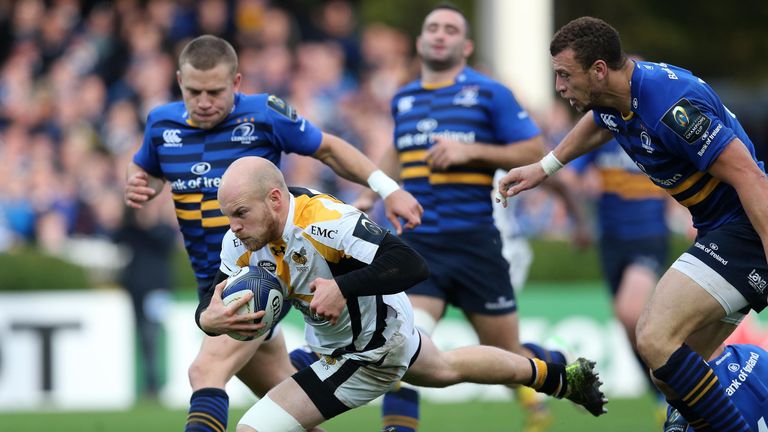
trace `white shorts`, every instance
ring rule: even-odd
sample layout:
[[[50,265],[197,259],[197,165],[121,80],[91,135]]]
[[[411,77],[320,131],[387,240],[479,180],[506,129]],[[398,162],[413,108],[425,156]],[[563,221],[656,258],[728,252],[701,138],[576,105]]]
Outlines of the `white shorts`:
[[[750,305],[741,293],[728,281],[705,263],[689,253],[683,253],[672,265],[671,267],[681,272],[690,278],[710,294],[724,309],[726,316],[721,321],[731,324],[738,325],[744,318],[746,314],[740,310]]]
[[[403,376],[416,357],[420,347],[420,336],[413,323],[412,309],[408,307],[398,311],[392,308],[393,314],[387,317],[387,327],[392,326],[392,332],[381,347],[365,352],[343,354],[335,357],[321,356],[319,360],[295,374],[293,378],[311,399],[322,414],[325,419],[329,419],[350,409],[365,405],[391,389]]]

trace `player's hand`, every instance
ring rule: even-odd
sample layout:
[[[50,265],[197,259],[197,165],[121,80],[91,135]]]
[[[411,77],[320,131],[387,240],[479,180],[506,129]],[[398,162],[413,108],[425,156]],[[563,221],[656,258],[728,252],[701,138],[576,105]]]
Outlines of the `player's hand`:
[[[149,175],[145,172],[139,171],[130,176],[127,180],[124,191],[124,198],[127,206],[138,209],[143,208],[143,204],[150,200],[157,193],[156,190],[149,186]]]
[[[539,162],[520,167],[514,168],[499,180],[498,188],[498,192],[495,198],[497,202],[501,202],[505,208],[507,205],[506,198],[514,196],[523,191],[537,186],[547,178],[547,176]]]
[[[310,303],[310,311],[321,318],[329,321],[332,326],[336,324],[346,304],[346,299],[342,294],[335,280],[330,279],[317,278],[310,283],[309,288],[314,294],[313,298]]]
[[[452,166],[467,164],[471,160],[469,152],[469,145],[443,136],[436,136],[433,140],[433,144],[429,149],[427,155],[427,162],[430,167],[435,170],[444,170]]]
[[[421,217],[423,213],[423,208],[413,196],[408,192],[402,189],[398,189],[387,196],[388,197],[384,200],[386,217],[392,224],[399,236],[402,232],[403,228],[398,217],[405,219],[405,229],[412,229],[421,224]]]
[[[238,309],[246,304],[253,297],[253,293],[248,293],[240,299],[225,306],[222,299],[222,293],[227,281],[223,281],[216,285],[209,306],[200,314],[200,324],[202,329],[209,333],[219,334],[223,334],[234,331],[245,336],[255,336],[255,332],[264,327],[263,323],[254,323],[254,321],[260,319],[265,315],[265,311],[260,311],[253,313],[241,314],[237,314]]]

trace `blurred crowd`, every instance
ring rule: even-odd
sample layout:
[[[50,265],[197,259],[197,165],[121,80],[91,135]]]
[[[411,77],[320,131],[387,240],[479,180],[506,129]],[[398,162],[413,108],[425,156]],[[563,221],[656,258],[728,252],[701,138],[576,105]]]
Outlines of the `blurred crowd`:
[[[419,65],[414,57],[413,37],[402,30],[378,23],[361,26],[353,0],[329,0],[312,2],[253,0],[119,0],[112,2],[80,0],[0,0],[0,239],[0,252],[31,244],[49,253],[66,257],[93,268],[106,265],[109,275],[131,261],[114,247],[116,236],[130,219],[121,198],[125,167],[140,143],[147,112],[158,105],[180,98],[175,76],[177,55],[190,38],[206,33],[224,37],[234,44],[240,57],[244,93],[270,92],[287,100],[304,116],[326,131],[342,136],[376,161],[391,142],[390,100],[398,87],[414,78]],[[336,177],[327,167],[310,158],[289,156],[282,162],[289,184],[308,186],[332,193],[342,199],[354,198],[359,187]],[[531,234],[568,230],[566,213],[541,192],[528,193],[520,215],[523,228]],[[562,137],[572,124],[572,111],[557,103],[549,113],[533,113],[552,144]],[[142,216],[158,223],[175,224],[171,198],[163,197],[153,200],[154,213]]]
[[[0,2],[0,161],[0,251],[31,243],[50,253],[61,254],[73,238],[110,238],[122,226],[126,211],[122,202],[122,185],[125,167],[141,140],[146,115],[153,107],[180,98],[175,78],[177,53],[190,38],[207,32],[232,40],[240,55],[244,93],[267,92],[283,97],[324,130],[343,136],[374,158],[390,141],[389,99],[400,84],[412,76],[412,40],[401,31],[377,23],[360,29],[353,4],[343,0],[317,2],[313,10],[289,10],[267,0],[139,1],[94,2],[82,0],[21,0]],[[294,157],[284,161],[290,182],[320,188],[347,197],[354,191],[310,159]],[[173,219],[170,199],[161,197],[156,205],[165,205],[169,221]]]

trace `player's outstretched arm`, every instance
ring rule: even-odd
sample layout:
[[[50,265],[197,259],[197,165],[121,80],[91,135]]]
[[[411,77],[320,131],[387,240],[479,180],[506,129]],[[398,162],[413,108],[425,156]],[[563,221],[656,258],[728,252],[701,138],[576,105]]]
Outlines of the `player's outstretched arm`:
[[[555,149],[543,157],[539,162],[513,169],[499,181],[498,189],[499,193],[496,198],[497,202],[502,202],[506,207],[506,198],[513,196],[523,191],[537,186],[549,176],[553,175],[568,162],[608,142],[611,138],[611,133],[607,130],[602,128],[595,123],[591,110],[584,115],[558,145]]]
[[[127,206],[138,209],[142,208],[144,204],[156,196],[162,189],[166,180],[152,176],[133,162],[130,162],[127,169],[125,186],[124,191],[124,200]]]
[[[420,225],[423,209],[416,199],[409,193],[399,188],[398,184],[377,167],[370,159],[352,145],[340,138],[325,132],[320,146],[313,156],[331,168],[335,173],[344,178],[369,187],[380,195],[384,200],[388,219],[392,222],[398,234],[403,230],[397,217],[403,218],[408,228]]]

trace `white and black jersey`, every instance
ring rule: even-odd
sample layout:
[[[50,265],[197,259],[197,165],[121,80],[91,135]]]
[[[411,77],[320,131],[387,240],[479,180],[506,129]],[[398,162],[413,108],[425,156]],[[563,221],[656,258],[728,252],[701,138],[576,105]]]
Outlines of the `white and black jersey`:
[[[259,266],[273,273],[279,280],[284,291],[284,297],[304,315],[306,343],[317,353],[330,356],[350,354],[362,361],[378,361],[366,355],[383,346],[396,329],[395,320],[411,314],[409,301],[403,291],[426,276],[425,265],[420,257],[357,209],[338,200],[332,196],[307,189],[291,188],[290,207],[282,238],[257,251],[249,251],[230,231],[226,233],[222,246],[221,259],[221,271],[229,275],[242,266]],[[336,325],[310,312],[310,303],[313,297],[308,285],[317,278],[335,279],[348,301]],[[396,250],[394,264],[378,253],[382,244],[388,244],[388,250]],[[403,262],[409,262],[410,270],[404,270]],[[380,261],[371,265],[375,258]]]

